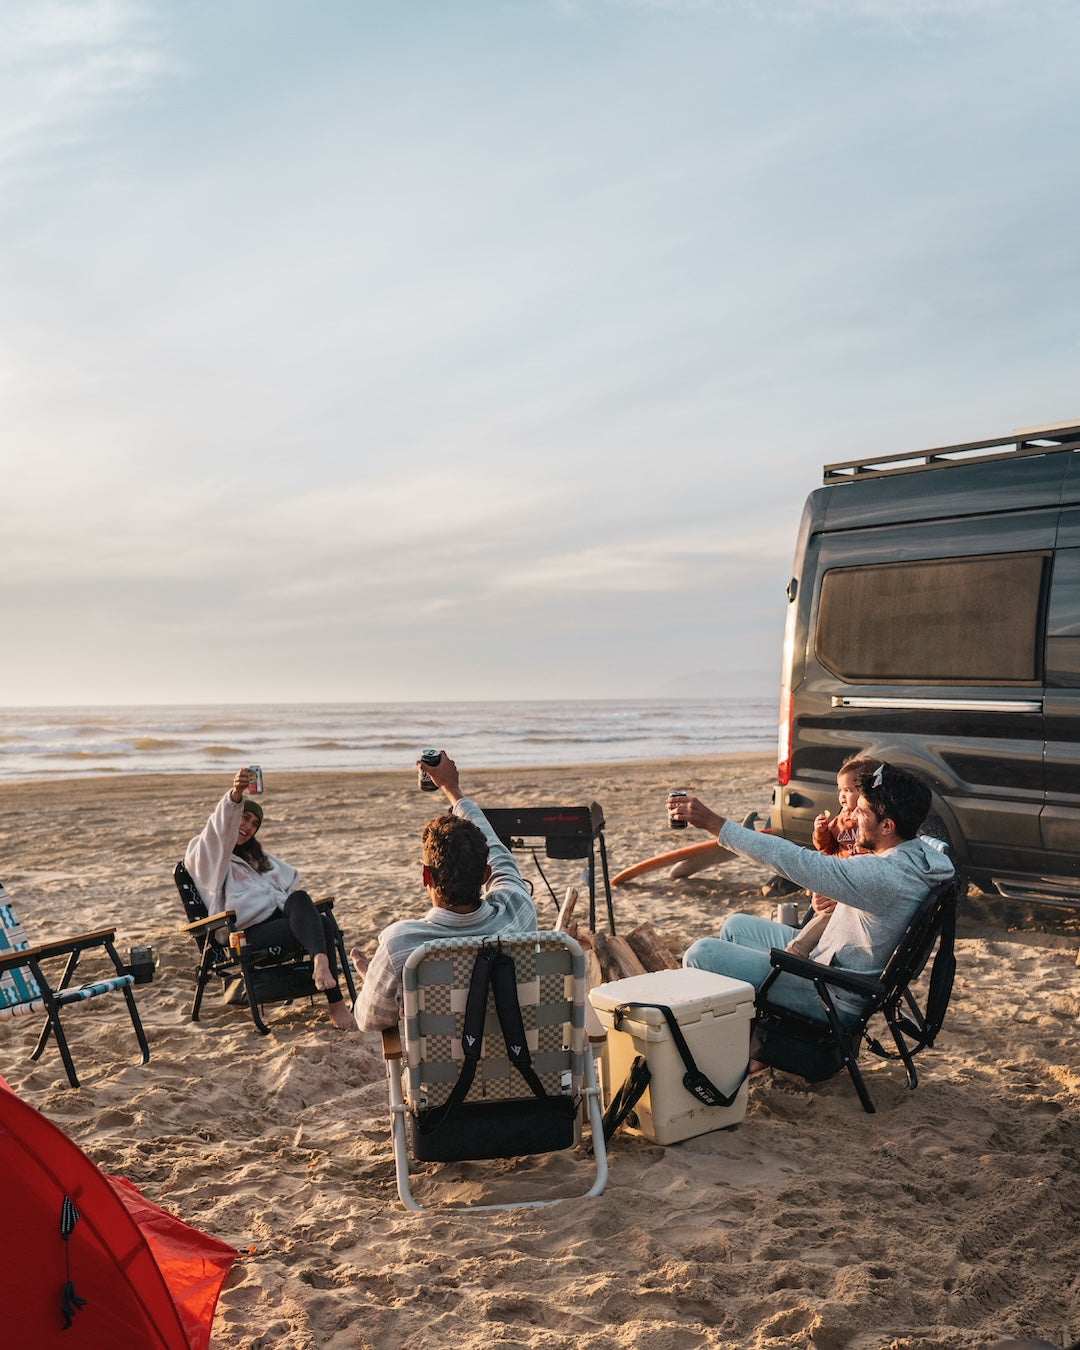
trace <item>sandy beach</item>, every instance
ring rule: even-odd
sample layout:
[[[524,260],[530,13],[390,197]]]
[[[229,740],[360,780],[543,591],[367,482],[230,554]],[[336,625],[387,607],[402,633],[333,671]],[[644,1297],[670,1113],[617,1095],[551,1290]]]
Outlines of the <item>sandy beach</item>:
[[[0,1072],[17,1092],[56,1123],[106,1171],[128,1178],[155,1201],[241,1251],[217,1308],[214,1350],[378,1350],[487,1346],[657,1350],[805,1347],[809,1350],[945,1350],[983,1346],[1008,1333],[1064,1344],[1080,1334],[1080,1059],[1077,1048],[1079,922],[1065,913],[973,899],[962,914],[954,1004],[938,1047],[920,1058],[920,1088],[909,1093],[900,1066],[861,1058],[878,1114],[864,1115],[846,1075],[815,1087],[777,1072],[754,1079],[743,1125],[662,1148],[625,1129],[613,1139],[605,1194],[533,1212],[408,1214],[396,1199],[378,1037],[334,1032],[320,1005],[271,1006],[266,1038],[211,990],[198,1025],[188,1021],[196,955],[172,881],[171,869],[232,777],[126,776],[0,786],[1,876],[32,942],[115,924],[121,949],[151,943],[160,961],[153,984],[135,990],[153,1055],[142,1067],[120,998],[98,999],[64,1016],[83,1087],[69,1090],[54,1048],[32,1065],[37,1018],[0,1022]],[[266,767],[264,847],[295,864],[312,895],[334,894],[347,942],[371,949],[383,924],[427,908],[419,886],[418,831],[437,804],[416,790],[415,772],[276,775]],[[687,841],[668,832],[662,802],[669,787],[686,787],[735,818],[767,808],[774,766],[771,755],[560,769],[462,770],[463,783],[479,805],[602,804],[612,872]],[[770,913],[762,868],[736,861],[678,882],[657,871],[614,892],[620,932],[648,919],[674,949],[717,928],[730,910]],[[581,1161],[561,1156],[498,1166],[501,1176],[580,1169]],[[548,927],[557,908],[528,852],[517,854]],[[559,900],[581,865],[543,858],[539,860]],[[483,1194],[486,1183],[473,1165],[457,1168],[450,1195]]]

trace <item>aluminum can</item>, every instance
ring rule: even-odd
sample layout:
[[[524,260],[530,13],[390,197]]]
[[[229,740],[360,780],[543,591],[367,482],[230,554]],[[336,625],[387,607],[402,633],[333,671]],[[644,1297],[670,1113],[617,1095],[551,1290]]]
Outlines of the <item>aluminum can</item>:
[[[421,790],[428,791],[437,791],[437,785],[421,768],[418,772],[418,785]],[[432,765],[438,765],[441,760],[441,752],[433,749],[426,749],[419,755],[422,762]]]
[[[677,819],[669,814],[669,829],[678,830],[686,829],[688,824],[686,821]],[[683,790],[672,790],[668,795],[672,797],[684,797],[688,794]]]
[[[252,777],[251,781],[248,786],[248,792],[251,794],[259,794],[263,792],[263,779],[261,767],[256,765],[251,765],[248,770]]]

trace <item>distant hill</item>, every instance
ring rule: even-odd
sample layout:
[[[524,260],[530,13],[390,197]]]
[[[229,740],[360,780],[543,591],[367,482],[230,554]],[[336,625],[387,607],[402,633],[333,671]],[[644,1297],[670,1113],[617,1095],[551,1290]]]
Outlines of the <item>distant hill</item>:
[[[730,697],[776,699],[779,693],[779,676],[777,671],[698,671],[677,676],[650,690],[647,696],[651,698],[690,698],[701,699]]]

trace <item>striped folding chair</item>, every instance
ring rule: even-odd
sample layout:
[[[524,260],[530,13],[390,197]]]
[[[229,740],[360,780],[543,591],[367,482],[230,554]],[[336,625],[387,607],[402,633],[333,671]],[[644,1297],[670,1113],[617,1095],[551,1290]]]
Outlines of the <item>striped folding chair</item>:
[[[134,979],[123,964],[114,946],[115,928],[104,929],[34,946],[29,945],[4,889],[0,883],[0,1018],[45,1011],[46,1016],[36,1047],[30,1057],[34,1061],[39,1059],[50,1036],[54,1036],[71,1086],[79,1086],[61,1016],[62,1009],[104,994],[122,991],[145,1065],[149,1059],[149,1048],[131,989]],[[101,951],[111,961],[114,973],[92,982],[75,984],[78,962],[85,952]],[[54,984],[49,978],[43,964],[62,957],[67,958],[59,981]]]

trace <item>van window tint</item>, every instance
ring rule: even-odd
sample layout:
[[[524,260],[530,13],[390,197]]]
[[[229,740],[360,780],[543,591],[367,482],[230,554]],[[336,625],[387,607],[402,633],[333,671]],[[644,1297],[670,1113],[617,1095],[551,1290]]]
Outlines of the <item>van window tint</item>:
[[[832,569],[823,576],[816,633],[816,658],[841,679],[908,682],[1029,683],[1041,680],[1042,597],[1048,554],[1041,552],[896,563]]]

